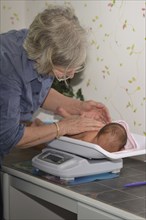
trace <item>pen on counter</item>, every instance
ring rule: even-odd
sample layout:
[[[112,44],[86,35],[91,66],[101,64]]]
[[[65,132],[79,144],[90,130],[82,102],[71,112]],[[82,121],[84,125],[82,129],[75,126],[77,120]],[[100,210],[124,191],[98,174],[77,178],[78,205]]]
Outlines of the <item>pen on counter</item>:
[[[130,187],[139,186],[146,185],[146,181],[142,181],[140,182],[136,182],[125,184],[124,187]]]

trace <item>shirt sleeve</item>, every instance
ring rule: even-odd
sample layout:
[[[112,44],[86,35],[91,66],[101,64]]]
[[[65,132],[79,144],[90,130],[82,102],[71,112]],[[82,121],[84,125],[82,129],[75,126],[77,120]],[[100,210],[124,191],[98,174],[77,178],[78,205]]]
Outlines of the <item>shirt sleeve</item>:
[[[34,62],[28,59],[27,54],[22,45],[26,35],[28,34],[26,30],[21,31],[11,31],[5,34],[0,35],[1,46],[0,55],[0,111],[0,159],[11,150],[19,142],[22,137],[24,133],[24,125],[20,124],[20,120],[21,121],[31,120],[33,114],[40,106],[45,98],[51,87],[54,77],[50,76],[39,76],[34,66]]]
[[[18,79],[15,78],[17,77],[13,77],[13,69],[10,69],[11,73],[11,77],[7,75],[4,74],[6,73],[1,71],[0,80],[0,154],[2,157],[10,151],[12,147],[16,145],[22,137],[24,132],[24,126],[19,123],[20,119],[20,104],[21,88],[21,84]],[[8,68],[4,70],[8,71]]]

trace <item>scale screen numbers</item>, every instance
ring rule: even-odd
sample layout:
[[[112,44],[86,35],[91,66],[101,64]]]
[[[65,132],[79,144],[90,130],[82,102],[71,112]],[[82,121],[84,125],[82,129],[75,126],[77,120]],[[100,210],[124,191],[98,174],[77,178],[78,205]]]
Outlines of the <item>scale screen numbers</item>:
[[[50,154],[46,157],[44,158],[46,159],[50,162],[57,163],[59,164],[63,162],[64,160],[64,158],[62,157],[51,154]]]

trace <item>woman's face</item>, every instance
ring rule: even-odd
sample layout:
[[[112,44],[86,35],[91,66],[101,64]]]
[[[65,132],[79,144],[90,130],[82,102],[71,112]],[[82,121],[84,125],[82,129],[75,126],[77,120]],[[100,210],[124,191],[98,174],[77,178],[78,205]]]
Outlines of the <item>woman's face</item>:
[[[83,71],[83,69],[86,67],[82,65],[83,66],[80,66],[76,68],[65,68],[61,66],[54,66],[53,71],[54,74],[58,81],[66,81],[68,79],[72,79],[74,77],[75,73],[77,73]]]
[[[66,81],[68,79],[72,79],[73,78],[75,73],[75,69],[71,69],[71,68],[66,70],[65,68],[59,66],[55,66],[53,70],[53,72],[58,81]]]

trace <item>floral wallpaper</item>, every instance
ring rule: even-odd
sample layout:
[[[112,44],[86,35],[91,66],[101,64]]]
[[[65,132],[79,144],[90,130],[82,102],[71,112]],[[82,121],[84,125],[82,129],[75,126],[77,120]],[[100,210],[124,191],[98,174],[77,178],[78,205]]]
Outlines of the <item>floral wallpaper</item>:
[[[113,120],[122,119],[128,122],[131,132],[146,135],[146,119],[145,115],[146,109],[146,94],[145,83],[146,79],[145,74],[145,44],[146,40],[145,31],[146,1],[142,0],[98,0],[72,1],[74,0],[64,1],[25,0],[1,0],[1,32],[5,32],[11,29],[18,29],[28,27],[37,13],[52,4],[63,4],[73,6],[82,25],[87,29],[89,38],[88,57],[86,68],[83,74],[78,73],[72,83],[76,91],[81,86],[85,99],[94,99],[97,101],[103,102],[109,109]]]

